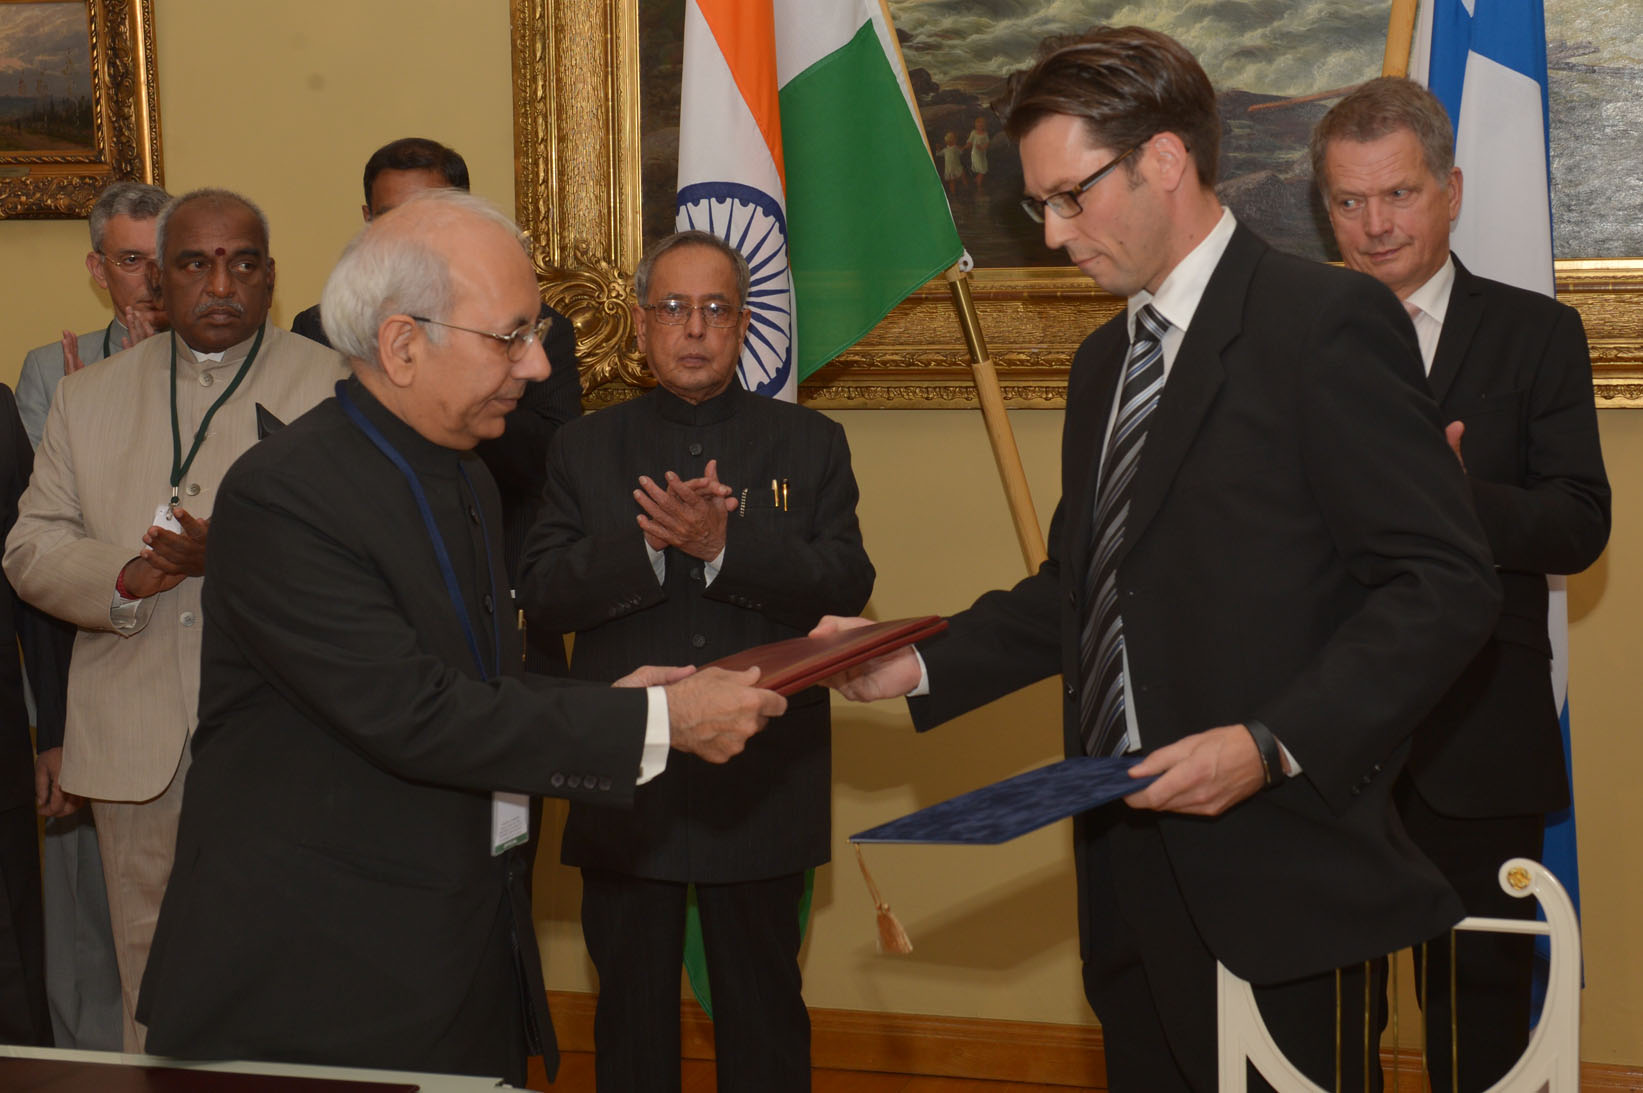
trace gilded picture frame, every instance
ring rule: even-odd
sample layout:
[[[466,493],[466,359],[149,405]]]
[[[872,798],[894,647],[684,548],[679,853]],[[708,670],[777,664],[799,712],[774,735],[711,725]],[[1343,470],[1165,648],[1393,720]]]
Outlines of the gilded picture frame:
[[[0,37],[0,50],[19,54],[11,59],[33,63],[33,86],[23,80],[20,95],[0,95],[15,110],[32,98],[36,117],[45,112],[73,113],[75,121],[70,133],[49,134],[17,128],[0,145],[0,219],[74,219],[87,217],[98,193],[113,179],[134,179],[162,186],[163,173],[156,73],[153,0],[82,0],[78,3],[27,4],[0,0],[0,20],[11,21],[15,32],[26,15],[37,24],[73,21],[73,12],[53,9],[83,9],[86,36],[62,54],[52,45],[50,66],[42,68],[39,57],[27,57],[31,44],[25,39]]]
[[[517,208],[520,225],[534,240],[545,298],[574,321],[583,367],[583,384],[590,406],[617,401],[650,382],[633,345],[631,275],[642,249],[639,17],[636,0],[511,0]],[[967,406],[976,402],[966,346],[948,288],[939,281],[916,292],[855,346],[801,384],[801,400],[820,408],[931,408]],[[1075,268],[982,269],[973,276],[973,293],[1005,399],[1013,407],[1056,408],[1064,405],[1067,368],[1082,337],[1119,310],[1120,301],[1103,294]],[[1557,295],[1581,311],[1591,345],[1598,407],[1643,406],[1643,258],[1558,260]]]

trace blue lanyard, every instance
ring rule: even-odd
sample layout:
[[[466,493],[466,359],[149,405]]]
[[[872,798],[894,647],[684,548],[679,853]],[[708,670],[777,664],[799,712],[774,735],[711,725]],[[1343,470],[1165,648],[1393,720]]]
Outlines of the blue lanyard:
[[[416,473],[403,456],[351,400],[346,391],[346,381],[338,381],[335,394],[346,415],[398,469],[407,481],[431,541],[446,588],[482,681],[500,675],[501,646],[499,613],[493,603],[493,663],[488,666],[481,655],[463,594],[442,535],[437,526],[426,494]],[[488,533],[482,510],[465,469],[459,465],[458,469],[478,512],[487,572],[487,586],[494,597],[496,587],[490,554]]]

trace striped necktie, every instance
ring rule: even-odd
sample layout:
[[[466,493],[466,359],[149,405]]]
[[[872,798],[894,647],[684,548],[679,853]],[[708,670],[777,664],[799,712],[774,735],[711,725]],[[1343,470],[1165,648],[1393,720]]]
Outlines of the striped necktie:
[[[1117,594],[1115,557],[1122,542],[1130,503],[1130,490],[1146,437],[1148,421],[1160,398],[1165,381],[1161,339],[1170,325],[1149,303],[1137,311],[1135,334],[1126,358],[1119,405],[1100,465],[1090,553],[1085,580],[1086,614],[1081,634],[1081,675],[1080,735],[1087,755],[1119,755],[1129,749],[1123,667],[1124,639]]]

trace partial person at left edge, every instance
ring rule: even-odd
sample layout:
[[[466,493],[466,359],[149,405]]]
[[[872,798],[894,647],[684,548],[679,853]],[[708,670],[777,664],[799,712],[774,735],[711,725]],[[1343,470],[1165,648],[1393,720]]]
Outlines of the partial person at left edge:
[[[61,677],[67,666],[62,645],[48,639],[46,618],[16,597],[9,585],[0,584],[0,631],[11,648],[0,660],[0,1043],[53,1046],[54,1032],[48,1011],[40,857],[35,816],[34,754],[24,696],[23,674],[26,667],[29,684],[40,698],[36,720],[41,735],[54,731],[60,739],[63,716]],[[28,480],[34,459],[9,389],[0,384],[0,535],[8,531],[16,519],[17,501]]]
[[[24,600],[78,627],[69,677],[60,787],[91,801],[102,859],[122,995],[124,1049],[142,1051],[143,1031],[135,1020],[136,996],[173,854],[196,714],[202,631],[202,581],[218,487],[230,463],[257,441],[266,414],[288,422],[325,397],[345,370],[338,355],[267,322],[275,278],[267,219],[250,199],[224,190],[203,188],[170,201],[157,219],[158,287],[172,330],[63,379],[54,398],[30,482],[5,549],[5,573]]]

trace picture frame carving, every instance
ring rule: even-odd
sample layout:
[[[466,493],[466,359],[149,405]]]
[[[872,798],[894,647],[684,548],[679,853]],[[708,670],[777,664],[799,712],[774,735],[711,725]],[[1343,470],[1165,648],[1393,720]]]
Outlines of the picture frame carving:
[[[619,401],[652,383],[632,343],[632,273],[642,252],[638,0],[511,0],[517,212],[520,225],[536,244],[536,261],[545,299],[571,319],[576,328],[585,400],[591,407]],[[1006,402],[1016,408],[1062,408],[1065,402],[1067,371],[1079,342],[1122,306],[1074,268],[980,269],[972,277],[973,292]],[[955,408],[975,405],[968,354],[948,289],[940,279],[912,295],[854,347],[801,383],[801,401],[818,408]],[[1643,258],[1557,260],[1557,297],[1581,311],[1590,344],[1598,407],[1643,407]]]
[[[131,179],[163,186],[163,169],[157,87],[153,0],[82,0],[89,27],[91,94],[91,148],[62,151],[0,150],[0,219],[79,219],[87,216],[99,192],[113,179]],[[0,16],[8,5],[0,3]]]

